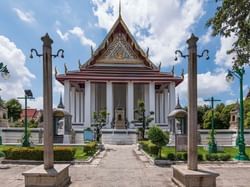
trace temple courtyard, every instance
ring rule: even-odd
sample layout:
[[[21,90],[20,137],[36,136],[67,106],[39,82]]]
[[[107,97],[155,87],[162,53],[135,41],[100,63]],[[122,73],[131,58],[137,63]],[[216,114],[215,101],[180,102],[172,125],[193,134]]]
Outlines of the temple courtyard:
[[[171,182],[172,171],[171,167],[161,167],[152,165],[145,156],[137,156],[135,152],[136,148],[135,146],[118,146],[106,146],[106,151],[103,151],[91,164],[79,165],[72,165],[70,168],[70,174],[72,182],[70,187],[143,187],[165,187],[176,186]],[[227,164],[201,164],[205,167],[219,173],[220,175],[217,179],[217,187],[244,187],[249,186],[250,182],[249,174],[250,170],[250,163],[240,163],[236,164],[231,162]],[[0,186],[17,187],[24,186],[24,178],[21,173],[35,167],[34,165],[9,165],[10,169],[0,169],[0,180],[1,182]],[[1,165],[2,168],[7,165]]]

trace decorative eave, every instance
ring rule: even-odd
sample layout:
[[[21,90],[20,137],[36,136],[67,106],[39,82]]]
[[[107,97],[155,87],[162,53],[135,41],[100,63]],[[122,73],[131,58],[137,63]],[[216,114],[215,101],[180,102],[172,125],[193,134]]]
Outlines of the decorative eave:
[[[81,69],[90,67],[95,64],[96,59],[109,43],[109,41],[111,37],[115,32],[115,31],[119,25],[120,23],[121,25],[125,31],[125,32],[130,40],[131,40],[131,44],[134,48],[140,55],[143,59],[144,64],[151,69],[158,69],[158,67],[148,58],[148,54],[146,54],[143,50],[138,44],[126,25],[121,16],[118,17],[118,18],[107,35],[106,36],[103,41],[100,45],[95,51],[91,50],[91,58],[85,63],[81,66]]]

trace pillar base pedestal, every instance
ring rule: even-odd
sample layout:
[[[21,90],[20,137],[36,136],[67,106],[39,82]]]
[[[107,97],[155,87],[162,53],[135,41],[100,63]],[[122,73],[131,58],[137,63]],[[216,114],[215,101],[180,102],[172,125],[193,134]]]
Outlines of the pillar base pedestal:
[[[65,187],[69,186],[70,182],[69,169],[70,164],[55,164],[53,169],[44,169],[44,165],[41,165],[34,168],[23,173],[22,174],[25,178],[25,187]]]
[[[177,166],[172,166],[173,170],[173,175],[172,180],[177,186],[182,187],[216,187],[216,177],[220,176],[219,175],[219,174],[212,171],[208,170],[204,168],[199,167],[199,169],[197,171],[189,170],[186,165],[175,165]]]

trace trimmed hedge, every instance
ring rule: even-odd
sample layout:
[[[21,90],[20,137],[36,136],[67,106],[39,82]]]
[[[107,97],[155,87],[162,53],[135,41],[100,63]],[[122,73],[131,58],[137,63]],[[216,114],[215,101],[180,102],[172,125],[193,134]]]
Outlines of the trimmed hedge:
[[[158,148],[157,145],[154,144],[150,141],[141,141],[140,144],[141,145],[143,150],[151,155],[156,155],[154,156],[158,155],[159,150],[159,146]]]
[[[38,161],[43,160],[43,148],[41,147],[27,147],[29,148],[23,147],[13,147],[15,148],[11,148],[3,149],[4,154],[6,159],[19,160],[36,160]],[[74,159],[75,151],[75,149],[74,148],[62,147],[54,147],[54,160],[57,161],[70,161]]]
[[[93,141],[94,142],[91,142],[85,145],[83,145],[83,151],[87,153],[88,154],[92,154],[96,152],[97,146],[97,142]]]
[[[212,153],[210,154],[206,154],[206,160],[211,161],[226,161],[231,160],[231,156],[230,154],[222,153]]]

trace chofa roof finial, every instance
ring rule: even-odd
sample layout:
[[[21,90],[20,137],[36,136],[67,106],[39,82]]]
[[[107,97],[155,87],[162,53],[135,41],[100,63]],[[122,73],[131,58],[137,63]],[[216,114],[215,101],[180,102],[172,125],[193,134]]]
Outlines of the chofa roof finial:
[[[121,18],[121,0],[119,0],[119,18]]]

